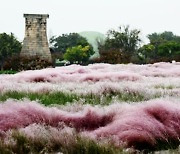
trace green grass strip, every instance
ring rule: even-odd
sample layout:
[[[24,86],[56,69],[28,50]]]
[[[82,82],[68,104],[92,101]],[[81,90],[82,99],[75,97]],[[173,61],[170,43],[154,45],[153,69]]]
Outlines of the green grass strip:
[[[3,70],[5,71],[0,71],[0,74],[13,74],[17,73],[17,71],[9,70]]]
[[[81,100],[85,104],[89,104],[96,105],[100,104],[103,105],[107,105],[111,103],[114,98],[115,97],[116,97],[118,101],[131,102],[135,102],[144,101],[145,99],[142,95],[136,94],[126,93],[120,94],[122,93],[105,94],[101,95],[101,96],[93,94],[83,95],[79,95],[71,93],[56,92],[52,93],[28,93],[12,91],[2,94],[0,94],[0,101],[5,101],[10,98],[18,100],[22,100],[23,98],[27,98],[31,100],[32,101],[37,100],[41,102],[42,104],[46,105],[50,105],[54,104],[63,105]]]

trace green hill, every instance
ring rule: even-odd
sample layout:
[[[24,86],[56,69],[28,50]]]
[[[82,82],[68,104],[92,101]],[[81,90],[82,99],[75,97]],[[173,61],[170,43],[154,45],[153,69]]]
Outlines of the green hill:
[[[98,47],[97,40],[101,42],[104,42],[105,40],[105,35],[99,32],[91,31],[84,31],[79,33],[81,36],[86,38],[89,43],[93,46],[95,52],[96,53],[92,56],[95,57],[99,56]]]

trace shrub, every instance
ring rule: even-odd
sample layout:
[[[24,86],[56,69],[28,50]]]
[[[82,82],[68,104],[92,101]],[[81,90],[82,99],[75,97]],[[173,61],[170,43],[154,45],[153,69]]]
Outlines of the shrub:
[[[41,58],[37,56],[29,57],[24,57],[19,55],[15,55],[11,57],[5,62],[4,67],[5,70],[13,70],[17,71],[26,70],[35,70],[44,68],[48,67],[52,67],[52,62],[50,62],[47,60]]]
[[[80,45],[79,46],[75,46],[71,48],[69,48],[67,49],[65,54],[64,55],[64,59],[70,61],[72,63],[77,63],[75,62],[82,64],[87,63],[87,62],[92,54],[95,53],[91,50],[90,46],[86,46],[84,47]]]
[[[120,51],[118,50],[120,49],[115,49],[103,50],[103,48],[100,52],[100,58],[95,60],[97,61],[96,62],[108,63],[112,64],[125,63],[129,63],[130,61],[131,56],[128,54],[124,52]]]

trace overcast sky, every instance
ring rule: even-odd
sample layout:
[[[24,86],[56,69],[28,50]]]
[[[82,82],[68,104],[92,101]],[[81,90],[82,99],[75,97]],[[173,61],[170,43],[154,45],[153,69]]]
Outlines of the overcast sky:
[[[110,29],[115,29],[121,25],[130,25],[131,28],[136,28],[141,30],[143,39],[149,34],[155,32],[171,31],[177,35],[180,35],[180,0],[0,0],[0,33],[4,32],[8,33],[13,32],[18,39],[22,41],[24,36],[25,30],[25,21],[23,17],[23,13],[29,13],[38,14],[36,13],[48,14],[51,16],[47,21],[47,34],[49,38],[53,35],[60,35],[64,33],[87,31],[96,31],[101,32],[105,34]]]

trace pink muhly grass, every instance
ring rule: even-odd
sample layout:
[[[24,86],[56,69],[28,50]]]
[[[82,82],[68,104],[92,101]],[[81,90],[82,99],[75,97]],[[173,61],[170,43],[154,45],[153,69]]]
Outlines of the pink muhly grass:
[[[105,127],[98,128],[92,132],[90,132],[90,136],[92,136],[96,138],[105,137],[115,136],[114,142],[118,145],[120,141],[126,143],[127,147],[131,147],[139,149],[155,149],[159,142],[168,144],[168,142],[176,142],[176,144],[179,144],[180,130],[180,107],[178,104],[174,103],[159,101],[153,101],[146,104],[141,104],[133,106],[130,106],[122,111],[116,113],[113,120],[110,124]]]
[[[103,72],[97,72],[85,75],[81,77],[81,81],[91,81],[95,82],[100,81],[109,81],[107,80],[115,82],[124,80],[129,81],[135,81],[140,79],[142,78],[138,75],[134,73],[122,72],[122,71],[120,72],[109,72],[103,73],[105,72],[101,73]]]
[[[91,107],[77,113],[71,113],[60,110],[56,108],[51,108],[45,107],[35,102],[27,102],[29,101],[21,102],[9,100],[8,101],[2,104],[0,104],[0,130],[2,131],[6,131],[10,129],[21,128],[29,125],[35,123],[45,124],[57,127],[59,122],[63,122],[68,125],[72,125],[74,127],[78,129],[93,129],[97,127],[106,125],[107,119],[109,119],[110,114],[109,116],[97,112],[92,110]],[[86,122],[89,121],[90,125]]]
[[[69,146],[75,142],[75,134],[76,136],[75,130],[69,127],[64,126],[63,128],[60,128],[48,126],[40,124],[32,124],[24,128],[20,128],[18,131],[26,136],[32,140],[36,141],[40,140],[41,141],[45,141],[50,143],[48,144],[57,144],[59,143],[60,145],[64,144],[68,144],[68,146]],[[73,137],[74,135],[74,139]]]
[[[120,80],[135,81],[141,79],[141,78],[138,74],[130,72],[124,71],[122,71],[114,72],[110,70],[106,70],[106,72],[104,72],[96,70],[91,70],[87,68],[87,70],[86,70],[83,68],[79,68],[73,71],[69,72],[68,70],[65,72],[58,68],[54,68],[54,69],[30,71],[25,72],[21,73],[15,75],[15,79],[27,82],[77,82],[92,81],[94,82],[107,80],[112,81],[122,81]]]
[[[125,143],[127,147],[132,147],[136,149],[155,149],[159,142],[166,142],[171,141],[175,142],[179,144],[180,132],[180,105],[177,103],[169,102],[161,100],[156,100],[146,103],[133,105],[129,104],[115,104],[108,106],[104,108],[87,106],[81,111],[75,112],[69,112],[61,110],[55,108],[45,107],[35,102],[15,102],[10,100],[0,105],[0,131],[7,131],[13,129],[17,129],[24,128],[33,124],[40,124],[49,126],[57,128],[61,127],[61,123],[63,123],[67,126],[76,129],[80,133],[91,138],[99,139],[108,138],[112,138],[114,143],[118,145],[121,143]]]
[[[135,65],[131,64],[125,65],[121,65],[99,64],[95,64],[86,66],[74,65],[64,67],[56,68],[51,68],[31,71],[31,70],[18,73],[14,75],[5,75],[0,77],[1,80],[11,80],[9,81],[15,80],[19,82],[50,82],[54,83],[65,82],[83,82],[91,80],[89,81],[97,82],[107,80],[115,82],[122,81],[122,80],[129,81],[136,81],[141,79],[144,77],[179,77],[180,75],[180,65],[175,63],[176,64],[166,63],[155,63],[157,64],[141,65]]]
[[[115,65],[107,64],[92,64],[87,66],[73,65],[68,66],[64,67],[52,68],[45,69],[32,71],[23,71],[13,75],[0,75],[0,92],[2,93],[10,91],[26,92],[29,93],[33,92],[42,93],[55,92],[59,91],[65,93],[74,93],[78,95],[82,95],[91,94],[100,95],[109,89],[115,92],[126,92],[126,88],[131,92],[135,91],[142,94],[145,99],[153,98],[156,96],[171,96],[180,97],[180,91],[179,89],[180,85],[180,64],[176,62],[177,63],[158,63],[154,64],[142,65],[126,64],[128,65],[120,64]],[[163,85],[159,88],[155,88],[159,85]],[[167,89],[166,87],[172,87],[171,89]]]

